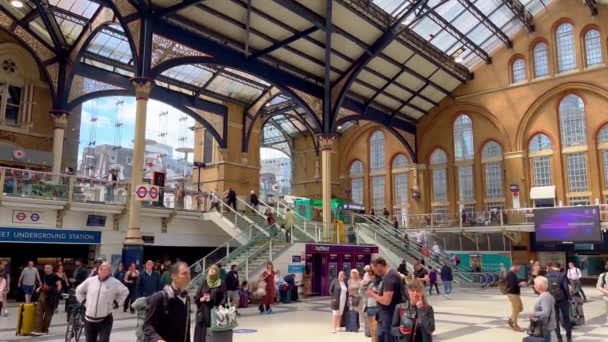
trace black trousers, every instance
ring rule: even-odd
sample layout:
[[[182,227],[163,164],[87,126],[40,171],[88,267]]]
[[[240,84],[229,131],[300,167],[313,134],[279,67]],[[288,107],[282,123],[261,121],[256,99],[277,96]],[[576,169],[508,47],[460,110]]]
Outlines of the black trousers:
[[[260,304],[258,308],[259,311],[262,312],[270,310],[270,305],[268,305]]]
[[[112,329],[113,322],[113,318],[111,314],[99,322],[90,322],[85,320],[85,330],[86,342],[110,342],[110,336]]]
[[[572,336],[572,325],[570,319],[570,304],[568,300],[563,300],[555,303],[555,309],[556,325],[555,332],[560,342],[562,339],[560,328],[560,321],[566,331],[566,336],[569,340]]]

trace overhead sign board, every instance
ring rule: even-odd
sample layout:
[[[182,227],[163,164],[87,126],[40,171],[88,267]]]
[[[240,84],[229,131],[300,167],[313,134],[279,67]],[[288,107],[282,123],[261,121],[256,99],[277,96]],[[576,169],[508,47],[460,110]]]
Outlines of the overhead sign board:
[[[45,229],[23,228],[0,227],[0,241],[4,242],[27,243],[52,243],[75,244],[101,244],[101,232],[95,231],[68,230],[60,229]]]

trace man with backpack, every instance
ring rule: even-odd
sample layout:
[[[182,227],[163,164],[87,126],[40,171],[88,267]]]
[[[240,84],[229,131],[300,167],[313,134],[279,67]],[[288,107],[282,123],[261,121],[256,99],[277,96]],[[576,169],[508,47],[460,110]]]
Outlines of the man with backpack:
[[[608,325],[608,261],[605,266],[605,272],[599,275],[596,287],[602,293],[605,305],[606,318],[606,322]]]
[[[555,262],[550,269],[548,266],[548,271],[546,277],[548,280],[549,286],[548,290],[555,299],[555,317],[557,325],[556,326],[555,331],[558,338],[557,342],[562,342],[562,338],[560,328],[560,321],[561,321],[566,332],[566,338],[568,342],[572,342],[572,325],[570,319],[570,295],[567,275],[560,271],[561,264]]]
[[[190,270],[187,264],[183,262],[177,262],[171,266],[171,273],[172,283],[162,290],[155,293],[147,299],[147,309],[143,326],[143,341],[190,342],[190,299],[187,292],[187,288],[190,282],[191,278]]]

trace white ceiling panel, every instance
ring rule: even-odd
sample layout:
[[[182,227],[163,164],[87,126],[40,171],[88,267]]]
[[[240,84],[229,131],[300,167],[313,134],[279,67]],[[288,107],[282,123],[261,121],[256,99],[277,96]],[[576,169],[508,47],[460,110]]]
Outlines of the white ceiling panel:
[[[461,82],[457,79],[453,78],[452,76],[441,70],[439,70],[432,75],[429,79],[435,83],[448,90],[448,91],[452,91],[453,90],[461,84]]]
[[[422,90],[421,94],[426,97],[436,102],[440,102],[446,95],[438,89],[432,86],[433,85],[428,85]]]
[[[434,107],[433,104],[430,103],[418,97],[414,97],[410,102],[418,107],[428,111]]]
[[[365,70],[362,70],[359,74],[357,78],[358,79],[363,81],[376,87],[376,88],[380,88],[384,86],[386,82],[386,81],[381,78],[380,78]]]
[[[359,83],[354,82],[352,85],[351,90],[356,94],[365,98],[371,98],[375,93],[375,91]]]
[[[390,84],[385,90],[386,92],[403,100],[407,100],[412,94],[412,93],[406,90],[401,87],[396,86],[395,84]]]
[[[407,72],[404,72],[395,80],[400,84],[407,86],[407,88],[415,91],[419,89],[423,86],[424,86],[425,82]]]
[[[414,52],[406,47],[402,44],[397,41],[392,41],[383,51],[383,53],[402,64],[414,54]]]
[[[382,94],[379,94],[375,99],[374,101],[379,103],[386,107],[391,108],[389,109],[397,110],[402,104],[396,100],[392,98],[386,96]]]
[[[430,62],[419,55],[414,55],[406,64],[407,66],[414,70],[420,75],[424,77],[430,76],[437,68],[435,65]]]
[[[289,50],[283,49],[278,49],[280,50],[273,51],[270,55],[286,63],[306,71],[317,76],[322,77],[324,76],[324,68],[317,64],[288,51]]]
[[[388,62],[383,58],[379,57],[375,57],[369,62],[368,67],[376,71],[389,78],[391,78],[397,74],[400,70],[400,68],[393,64]]]

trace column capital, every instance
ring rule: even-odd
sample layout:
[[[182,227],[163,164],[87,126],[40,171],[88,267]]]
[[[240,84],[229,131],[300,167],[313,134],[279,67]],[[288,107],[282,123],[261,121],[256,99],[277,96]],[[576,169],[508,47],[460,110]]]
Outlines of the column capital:
[[[319,145],[319,149],[322,151],[329,150],[333,150],[333,146],[335,141],[337,137],[336,135],[319,135],[318,137]]]
[[[242,152],[241,155],[241,163],[244,164],[248,164],[248,153],[246,152]]]
[[[151,91],[154,84],[154,80],[150,78],[141,77],[137,77],[130,80],[135,90],[136,94],[136,100],[148,100]]]
[[[71,114],[70,112],[63,110],[50,110],[49,114],[53,120],[54,128],[56,128],[65,129],[67,125],[67,119]]]
[[[525,158],[527,155],[526,151],[514,151],[510,152],[505,152],[504,155],[504,159],[516,159]]]

